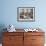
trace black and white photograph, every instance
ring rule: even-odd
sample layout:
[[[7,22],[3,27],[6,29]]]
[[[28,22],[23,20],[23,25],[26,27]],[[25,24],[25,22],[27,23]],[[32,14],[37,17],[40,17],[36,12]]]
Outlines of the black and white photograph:
[[[28,21],[26,22],[30,21],[34,21],[35,19],[35,7],[18,7],[17,10],[17,20],[20,21]]]

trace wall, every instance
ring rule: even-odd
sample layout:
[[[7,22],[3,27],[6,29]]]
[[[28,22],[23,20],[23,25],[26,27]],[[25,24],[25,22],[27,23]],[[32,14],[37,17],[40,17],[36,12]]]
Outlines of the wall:
[[[17,28],[30,28],[28,27],[32,28],[31,27],[35,28],[39,27],[46,28],[46,20],[45,22],[46,18],[46,5],[45,7],[46,1],[44,0],[0,0],[1,8],[0,23],[1,26],[1,24],[6,26],[10,24],[12,24]],[[35,7],[35,22],[18,22],[17,19],[17,7],[25,7],[23,6],[28,7]]]
[[[0,26],[1,24],[6,26],[10,24],[12,24],[17,28],[28,28],[31,27],[29,28],[34,27],[32,28],[41,27],[46,28],[46,20],[45,22],[46,18],[46,5],[45,7],[46,1],[44,0],[0,0],[1,5],[1,9],[0,22]],[[35,22],[17,22],[17,7],[25,7],[23,6],[28,7],[35,7]]]

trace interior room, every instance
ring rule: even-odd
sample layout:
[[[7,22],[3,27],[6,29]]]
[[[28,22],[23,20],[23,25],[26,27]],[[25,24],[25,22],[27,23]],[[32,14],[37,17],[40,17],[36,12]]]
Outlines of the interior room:
[[[32,35],[32,36],[35,35],[35,37],[34,38],[36,37],[36,38],[38,38],[37,40],[39,40],[40,41],[40,43],[39,42],[40,46],[46,46],[46,5],[45,5],[46,4],[46,0],[0,0],[0,46],[7,46],[8,45],[8,46],[13,46],[13,45],[15,46],[19,46],[20,45],[20,46],[22,46],[22,44],[23,44],[23,46],[25,45],[25,46],[32,46],[33,45],[33,46],[37,46],[35,44],[32,44],[33,42],[29,41],[26,40],[27,37],[25,38],[26,32],[28,35]],[[13,36],[15,34],[15,37],[17,35],[19,36],[19,35],[22,35],[23,38],[23,40],[25,40],[25,41],[23,41],[23,43],[21,41],[19,45],[16,45],[17,43],[15,43],[15,45],[14,44],[11,45],[11,44],[9,45],[7,44],[8,43],[8,40],[7,40],[7,43],[5,42],[6,39],[5,39],[5,34],[6,36],[9,34],[7,32],[9,32],[10,35],[10,32],[17,32],[17,31],[20,32],[20,33],[17,34],[17,33],[13,33]],[[40,41],[40,39],[38,37],[40,36],[43,36],[43,37],[41,37],[42,40]],[[31,36],[29,37],[28,40],[30,39]],[[28,42],[31,42],[29,45]],[[17,37],[15,38],[16,41]],[[27,41],[27,44],[26,44],[26,41]],[[31,31],[32,33],[30,33]],[[39,31],[40,33],[38,33]],[[37,35],[38,37],[36,37]],[[21,38],[20,40],[22,40]],[[43,45],[41,45],[42,43]],[[28,31],[29,31],[29,34]],[[31,39],[34,40],[34,39]],[[37,32],[35,33],[35,32]],[[11,34],[12,35],[12,33]],[[40,34],[40,33],[42,33]],[[14,28],[13,28],[14,27]],[[5,33],[6,32],[6,33]],[[33,32],[34,32],[34,33]],[[4,35],[3,34],[4,34]],[[7,35],[6,34],[7,34]],[[11,38],[11,37],[10,37]],[[43,39],[42,38],[43,38]],[[5,40],[4,40],[5,39]],[[4,41],[3,41],[4,40]],[[14,40],[13,40],[14,41]],[[38,41],[37,41],[38,42]],[[42,42],[41,42],[42,41]],[[43,41],[44,41],[44,42]],[[5,43],[6,43],[6,44]],[[21,43],[22,43],[22,44]],[[5,44],[5,45],[4,44]],[[21,44],[21,45],[20,44]],[[38,44],[37,44],[38,45]]]

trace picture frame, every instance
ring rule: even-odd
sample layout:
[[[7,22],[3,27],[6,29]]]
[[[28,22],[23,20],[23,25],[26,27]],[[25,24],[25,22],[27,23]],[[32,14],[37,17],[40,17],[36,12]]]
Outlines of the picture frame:
[[[17,10],[17,21],[26,22],[34,22],[35,20],[35,7],[18,7]]]

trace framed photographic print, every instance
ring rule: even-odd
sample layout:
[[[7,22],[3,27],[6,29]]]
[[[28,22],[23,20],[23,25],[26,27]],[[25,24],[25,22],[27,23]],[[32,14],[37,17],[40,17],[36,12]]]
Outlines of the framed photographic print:
[[[18,21],[27,22],[35,21],[35,7],[18,7],[17,10],[17,19]]]

